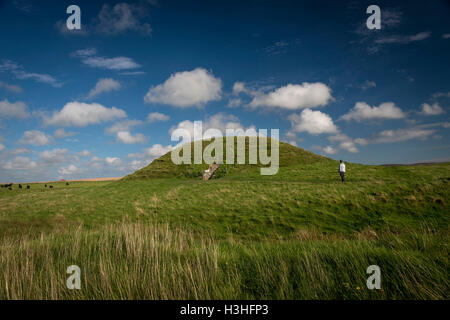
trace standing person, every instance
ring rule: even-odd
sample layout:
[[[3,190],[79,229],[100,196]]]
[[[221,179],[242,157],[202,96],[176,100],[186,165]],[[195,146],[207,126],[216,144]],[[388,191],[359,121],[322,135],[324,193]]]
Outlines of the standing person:
[[[344,165],[343,160],[340,160],[339,168],[338,171],[340,175],[340,176],[343,184],[345,181],[345,173],[346,169],[345,168],[345,163]]]

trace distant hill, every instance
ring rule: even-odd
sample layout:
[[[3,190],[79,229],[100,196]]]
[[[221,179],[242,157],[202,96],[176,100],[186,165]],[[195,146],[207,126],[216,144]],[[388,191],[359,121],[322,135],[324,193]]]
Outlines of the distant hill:
[[[172,162],[171,157],[171,152],[170,152],[155,160],[147,166],[123,178],[122,180],[176,177],[195,178],[202,176],[203,171],[207,169],[208,165],[204,163],[196,165],[195,164],[187,164],[177,165]],[[279,168],[302,164],[309,164],[322,161],[331,161],[331,159],[324,157],[280,141],[279,146]],[[249,140],[247,136],[245,145],[246,155],[246,164],[236,165],[237,149],[236,136],[235,138],[234,148],[235,160],[235,164],[228,164],[222,165],[220,169],[215,173],[215,179],[227,175],[232,175],[244,172],[259,170],[262,166],[258,160],[258,164],[248,164],[248,158]],[[271,138],[257,138],[260,139],[268,139],[267,144],[267,149],[270,155],[271,142]],[[202,150],[212,142],[213,141],[202,141]],[[191,142],[191,158],[193,163],[193,142]],[[226,158],[225,141],[224,143],[224,160]]]

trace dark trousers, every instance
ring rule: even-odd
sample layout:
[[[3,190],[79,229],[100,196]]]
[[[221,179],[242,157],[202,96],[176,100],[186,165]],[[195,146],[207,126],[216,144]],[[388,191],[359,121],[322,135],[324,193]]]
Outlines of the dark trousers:
[[[342,182],[345,182],[345,172],[339,172]]]

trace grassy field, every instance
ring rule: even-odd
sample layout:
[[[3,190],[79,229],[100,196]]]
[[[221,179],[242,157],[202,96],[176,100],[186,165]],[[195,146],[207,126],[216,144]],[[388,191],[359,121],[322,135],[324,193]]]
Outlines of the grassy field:
[[[280,144],[280,172],[274,176],[261,176],[257,165],[223,165],[214,179],[206,182],[199,177],[207,165],[175,166],[166,155],[132,175],[115,182],[91,182],[53,183],[54,189],[45,188],[43,184],[30,184],[31,190],[0,188],[0,298],[7,299],[376,299],[448,299],[450,295],[449,270],[449,202],[450,164],[385,167],[347,164],[347,184],[341,184],[337,172],[337,162],[285,144]],[[82,290],[68,290],[65,285],[67,277],[66,268],[74,264],[80,266],[82,273]],[[373,263],[381,268],[381,290],[369,290],[366,286],[366,268]]]

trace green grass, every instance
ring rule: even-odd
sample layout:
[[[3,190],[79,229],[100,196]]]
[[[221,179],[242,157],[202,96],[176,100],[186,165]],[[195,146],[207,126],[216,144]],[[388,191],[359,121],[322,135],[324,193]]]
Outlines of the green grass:
[[[174,167],[167,155],[120,181],[112,182],[74,182],[69,185],[54,183],[54,189],[50,190],[41,184],[31,184],[31,190],[0,189],[0,298],[53,299],[370,299],[449,299],[448,231],[450,164],[387,167],[347,164],[347,184],[340,183],[337,172],[337,162],[285,144],[280,144],[280,170],[276,176],[260,176],[258,165],[223,165],[215,179],[205,182],[197,176],[206,165]],[[80,265],[83,273],[82,290],[75,292],[65,288],[65,268],[72,264]],[[372,264],[380,265],[382,275],[382,290],[368,290],[365,285],[367,267]]]
[[[33,240],[25,239],[3,240],[1,244],[0,266],[2,267],[0,297],[4,299],[445,299],[448,294],[447,260],[442,255],[441,246],[446,237],[441,234],[426,234],[430,230],[424,229],[409,232],[400,240],[397,234],[383,233],[375,239],[363,235],[353,238],[324,236],[320,233],[304,232],[295,239],[287,240],[251,242],[234,239],[219,241],[212,236],[201,236],[165,225],[151,226],[140,224],[116,224],[92,232],[78,227],[69,233],[49,234]],[[65,288],[65,269],[72,264],[80,265],[82,272],[82,289],[73,291]],[[373,291],[365,288],[367,265],[378,264],[382,271],[382,289]]]

